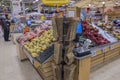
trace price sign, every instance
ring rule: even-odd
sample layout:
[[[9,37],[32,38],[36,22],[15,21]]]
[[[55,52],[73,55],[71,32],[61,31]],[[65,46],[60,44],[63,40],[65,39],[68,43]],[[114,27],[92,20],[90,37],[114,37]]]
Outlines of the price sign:
[[[69,0],[42,0],[42,3],[46,5],[53,6],[61,6],[69,3]]]

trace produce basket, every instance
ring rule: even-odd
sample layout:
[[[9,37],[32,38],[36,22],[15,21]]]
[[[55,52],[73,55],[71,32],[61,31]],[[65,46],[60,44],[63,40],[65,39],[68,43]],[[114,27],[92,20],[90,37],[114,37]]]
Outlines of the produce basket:
[[[75,35],[76,35],[76,28],[78,23],[78,20],[74,18],[55,18],[53,20],[54,37],[56,40],[62,41],[63,34],[66,41],[71,41],[75,39]],[[64,31],[63,31],[63,28],[64,28]],[[64,27],[63,26],[64,26]],[[63,33],[64,32],[64,33]]]

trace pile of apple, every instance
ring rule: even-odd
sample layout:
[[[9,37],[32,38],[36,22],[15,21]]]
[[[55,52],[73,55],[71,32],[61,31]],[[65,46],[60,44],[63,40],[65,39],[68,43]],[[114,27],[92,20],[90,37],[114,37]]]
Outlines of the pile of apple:
[[[50,47],[54,39],[53,34],[53,30],[51,29],[44,31],[40,36],[35,38],[23,46],[30,52],[30,55],[31,53],[32,57],[35,57],[40,56],[38,55],[45,51],[48,47]]]
[[[84,21],[82,22],[83,30],[83,34],[93,41],[94,43],[95,41],[96,45],[101,45],[109,43],[111,43],[106,39],[100,34],[99,35],[99,30],[88,24],[88,23]]]

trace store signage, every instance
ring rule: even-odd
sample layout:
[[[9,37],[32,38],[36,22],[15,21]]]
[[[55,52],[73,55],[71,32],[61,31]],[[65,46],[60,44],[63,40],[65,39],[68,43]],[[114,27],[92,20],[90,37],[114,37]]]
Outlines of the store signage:
[[[69,3],[69,0],[42,0],[42,3],[46,5],[55,6],[57,5],[58,6],[64,5]]]
[[[12,1],[13,13],[14,15],[18,15],[21,11],[21,7],[20,2],[19,0],[14,0]]]

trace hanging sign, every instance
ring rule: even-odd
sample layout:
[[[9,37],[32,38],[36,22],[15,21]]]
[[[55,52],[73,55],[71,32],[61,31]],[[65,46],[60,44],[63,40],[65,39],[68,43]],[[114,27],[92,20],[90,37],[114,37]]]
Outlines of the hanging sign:
[[[44,4],[50,6],[61,6],[69,3],[69,0],[42,0],[42,4]]]
[[[21,9],[20,0],[12,0],[13,13],[15,15],[19,14],[21,11]]]

